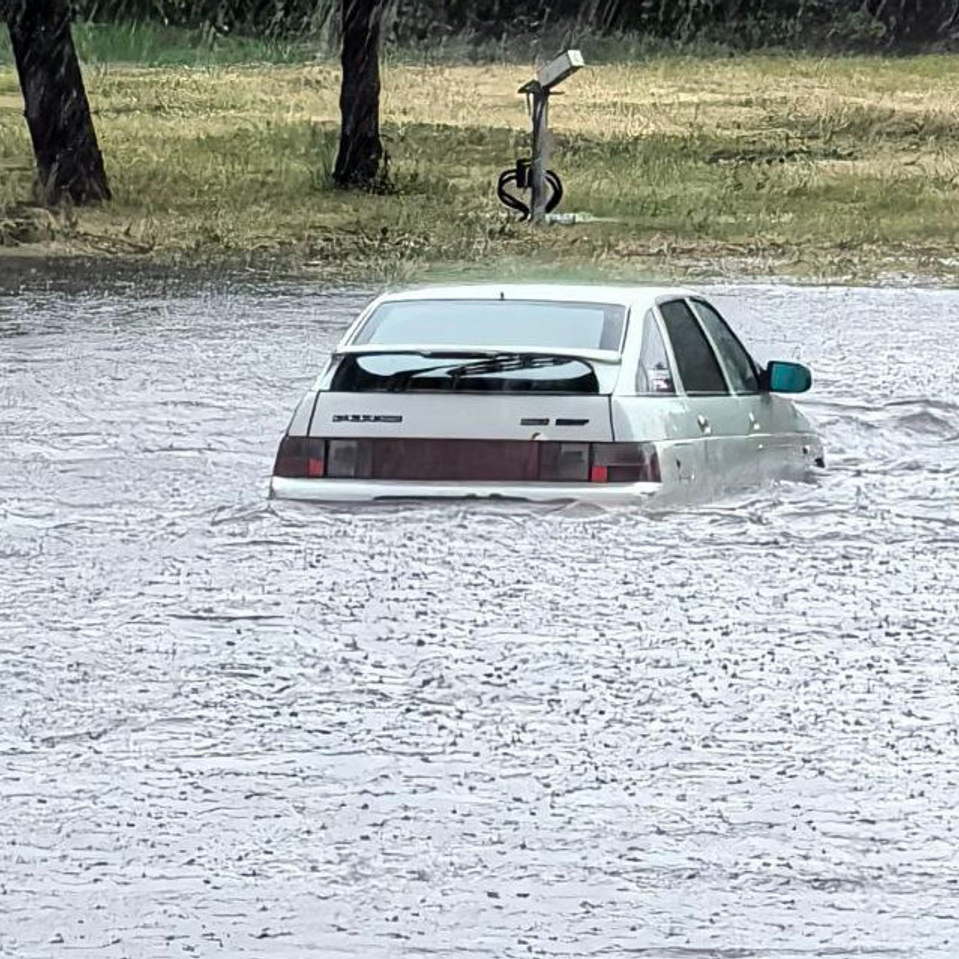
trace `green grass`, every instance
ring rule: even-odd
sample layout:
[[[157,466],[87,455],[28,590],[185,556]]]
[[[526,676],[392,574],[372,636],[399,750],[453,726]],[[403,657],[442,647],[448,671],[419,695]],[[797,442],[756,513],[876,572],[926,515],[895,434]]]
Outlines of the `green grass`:
[[[202,64],[156,67],[86,61],[86,79],[115,200],[101,209],[66,212],[42,224],[46,241],[25,245],[15,229],[30,193],[31,155],[13,70],[0,67],[0,234],[20,252],[135,256],[162,262],[277,261],[341,276],[406,279],[438,271],[556,271],[633,277],[652,273],[777,274],[830,278],[899,273],[953,277],[959,270],[953,259],[959,228],[959,66],[949,56],[903,59],[778,56],[718,60],[673,56],[632,64],[598,66],[578,74],[553,106],[554,161],[567,189],[564,209],[589,213],[598,221],[536,230],[512,221],[493,196],[497,172],[527,151],[526,108],[515,88],[528,77],[529,67],[388,64],[384,72],[383,131],[396,189],[388,195],[345,194],[331,188],[329,177],[337,142],[338,71],[331,64]]]
[[[308,62],[318,57],[329,58],[330,42],[322,37],[307,39],[261,38],[225,35],[212,29],[187,30],[150,22],[118,24],[79,23],[73,25],[72,34],[80,57],[88,65],[111,64],[132,64],[155,67],[206,67],[256,63],[277,65]],[[0,65],[12,65],[13,59],[6,30],[0,29]]]

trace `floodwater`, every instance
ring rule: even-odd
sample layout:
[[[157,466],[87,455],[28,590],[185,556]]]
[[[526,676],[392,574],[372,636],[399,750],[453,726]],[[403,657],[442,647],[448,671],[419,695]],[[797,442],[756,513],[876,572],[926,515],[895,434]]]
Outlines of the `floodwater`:
[[[354,510],[271,504],[265,497],[274,448],[297,398],[363,299],[296,288],[174,290],[144,285],[81,293],[54,286],[0,297],[0,956],[132,957],[642,957],[652,959],[959,956],[959,404],[959,294],[944,291],[762,288],[720,291],[744,338],[761,358],[802,359],[814,368],[817,386],[804,405],[823,432],[830,471],[819,484],[775,487],[698,509],[648,517],[636,511],[448,504]]]

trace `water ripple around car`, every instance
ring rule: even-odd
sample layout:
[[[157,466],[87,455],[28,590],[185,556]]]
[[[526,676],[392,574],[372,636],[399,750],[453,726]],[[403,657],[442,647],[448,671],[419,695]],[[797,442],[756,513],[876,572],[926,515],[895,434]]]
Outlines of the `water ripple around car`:
[[[440,505],[337,509],[270,503],[264,498],[273,454],[292,405],[363,298],[298,289],[170,290],[159,284],[136,291],[53,288],[0,296],[0,798],[6,837],[0,856],[0,951],[9,956],[58,955],[82,947],[103,958],[166,955],[172,943],[199,956],[622,956],[669,957],[954,956],[959,926],[954,808],[959,766],[955,700],[959,627],[959,372],[959,295],[948,291],[767,288],[713,290],[759,358],[794,358],[811,366],[817,382],[803,405],[824,434],[829,472],[817,485],[783,486],[659,516],[623,509]]]

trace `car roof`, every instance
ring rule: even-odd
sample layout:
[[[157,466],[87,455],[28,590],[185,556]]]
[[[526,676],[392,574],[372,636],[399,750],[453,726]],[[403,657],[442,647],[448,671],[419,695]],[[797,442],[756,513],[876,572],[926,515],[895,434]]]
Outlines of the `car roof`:
[[[386,293],[377,299],[377,303],[411,300],[437,299],[530,300],[615,304],[631,308],[649,308],[659,299],[666,296],[698,296],[694,291],[678,287],[581,284],[557,284],[513,283],[495,284],[486,283],[443,286],[429,286]]]

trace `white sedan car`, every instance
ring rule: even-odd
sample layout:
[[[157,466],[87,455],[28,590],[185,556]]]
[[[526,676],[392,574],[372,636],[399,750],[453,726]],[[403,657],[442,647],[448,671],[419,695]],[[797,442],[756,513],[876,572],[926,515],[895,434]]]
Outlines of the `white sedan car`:
[[[558,285],[499,285],[431,288],[383,295],[370,304],[347,331],[322,373],[298,405],[276,457],[271,486],[272,497],[300,500],[339,501],[450,497],[508,498],[535,501],[621,501],[692,502],[775,479],[803,479],[824,462],[821,442],[805,416],[779,393],[801,393],[812,385],[809,370],[796,363],[774,362],[760,369],[718,311],[704,296],[684,289]]]

